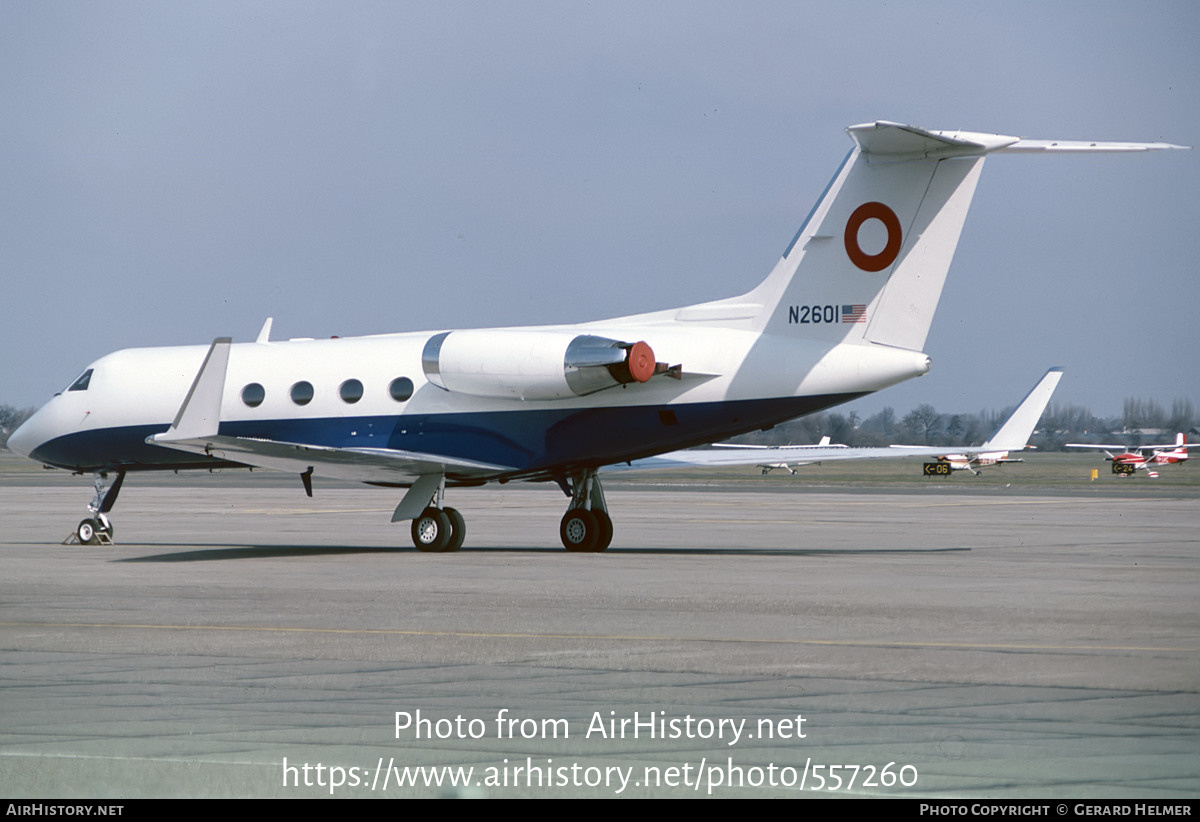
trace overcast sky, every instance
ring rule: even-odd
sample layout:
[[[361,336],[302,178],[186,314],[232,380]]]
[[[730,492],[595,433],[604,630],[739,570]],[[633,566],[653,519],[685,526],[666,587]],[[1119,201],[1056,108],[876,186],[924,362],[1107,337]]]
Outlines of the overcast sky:
[[[274,316],[276,338],[584,321],[743,294],[766,275],[851,145],[844,126],[877,119],[1043,138],[1165,141],[1200,146],[1200,4],[1192,2],[1104,3],[497,2],[475,3],[20,2],[0,2],[0,250],[3,310],[0,403],[38,406],[97,357],[119,348],[253,339],[266,316]],[[1111,156],[993,157],[987,163],[926,348],[935,363],[930,375],[846,407],[865,416],[888,404],[902,411],[927,400],[944,412],[1012,406],[1052,364],[1067,370],[1055,399],[1115,415],[1126,396],[1200,402],[1197,348],[1200,151]]]

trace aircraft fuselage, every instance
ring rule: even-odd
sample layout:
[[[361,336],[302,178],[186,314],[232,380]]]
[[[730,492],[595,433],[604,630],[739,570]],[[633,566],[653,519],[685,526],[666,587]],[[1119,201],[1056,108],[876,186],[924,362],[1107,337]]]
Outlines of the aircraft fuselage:
[[[660,358],[681,365],[679,377],[659,375],[644,383],[617,385],[586,396],[551,400],[475,396],[443,390],[426,379],[421,352],[434,332],[363,337],[239,344],[232,346],[221,405],[221,435],[306,444],[337,449],[373,448],[437,454],[501,466],[488,477],[559,476],[573,469],[627,460],[732,436],[826,408],[926,372],[929,360],[922,354],[869,345],[820,346],[804,339],[782,339],[726,329],[596,325],[586,331],[616,338],[645,338]],[[184,400],[207,350],[203,345],[121,350],[94,362],[85,388],[59,393],[22,428],[13,446],[47,465],[83,472],[195,468],[238,462],[213,455],[189,454],[146,442],[147,438],[167,430]],[[340,475],[336,468],[318,466],[316,474]],[[513,329],[495,329],[498,340]]]

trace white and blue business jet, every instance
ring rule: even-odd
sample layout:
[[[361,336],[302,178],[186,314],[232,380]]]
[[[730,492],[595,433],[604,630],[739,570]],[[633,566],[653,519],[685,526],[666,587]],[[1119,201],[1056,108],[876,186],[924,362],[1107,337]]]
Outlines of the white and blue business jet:
[[[581,325],[416,332],[353,338],[271,341],[269,320],[254,343],[127,349],[99,358],[10,437],[9,447],[43,464],[96,475],[96,497],[75,533],[81,542],[106,541],[113,534],[109,514],[127,473],[242,466],[299,473],[309,494],[313,477],[332,477],[407,488],[392,521],[412,520],[412,542],[423,551],[457,551],[467,533],[462,515],[445,504],[445,488],[515,480],[556,482],[571,499],[559,531],[566,550],[603,551],[612,538],[612,524],[597,473],[601,468],[732,437],[827,408],[927,373],[931,361],[922,350],[985,157],[990,153],[1140,151],[1178,147],[1166,144],[1039,141],[993,134],[928,130],[885,121],[849,127],[854,146],[767,278],[741,297]]]

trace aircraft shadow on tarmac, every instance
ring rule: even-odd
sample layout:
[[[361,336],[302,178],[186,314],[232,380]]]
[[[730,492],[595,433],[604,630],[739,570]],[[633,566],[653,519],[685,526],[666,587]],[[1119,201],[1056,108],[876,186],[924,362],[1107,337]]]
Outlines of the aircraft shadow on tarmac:
[[[116,558],[113,562],[197,562],[263,558],[371,554],[386,554],[416,555],[421,553],[414,548],[400,547],[333,547],[325,545],[217,545],[207,548],[183,552]],[[836,556],[902,554],[930,554],[971,551],[969,547],[923,548],[851,548],[841,549],[819,548],[693,548],[611,548],[605,551],[605,555],[668,556],[796,556]],[[459,553],[524,553],[568,555],[560,548],[547,546],[543,548],[498,547],[463,548]],[[155,542],[154,547],[171,548],[172,544]]]

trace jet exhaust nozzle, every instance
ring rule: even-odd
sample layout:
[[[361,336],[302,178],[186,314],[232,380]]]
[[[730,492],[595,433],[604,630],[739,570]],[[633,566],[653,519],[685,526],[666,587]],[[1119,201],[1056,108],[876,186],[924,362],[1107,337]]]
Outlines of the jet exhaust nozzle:
[[[422,354],[423,371],[431,383],[447,391],[485,397],[530,400],[556,400],[583,396],[620,385],[646,382],[654,375],[666,371],[656,362],[652,348],[644,340],[630,343],[603,337],[550,331],[466,330],[439,333],[428,340]]]

